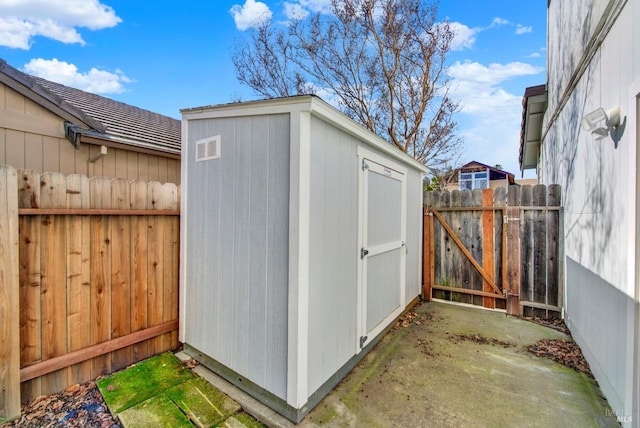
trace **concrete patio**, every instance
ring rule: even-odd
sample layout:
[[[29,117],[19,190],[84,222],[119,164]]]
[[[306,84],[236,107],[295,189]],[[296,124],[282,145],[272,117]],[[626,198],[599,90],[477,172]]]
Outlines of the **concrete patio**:
[[[332,427],[387,427],[391,426],[422,427],[585,427],[618,426],[616,419],[594,380],[590,377],[546,358],[533,356],[526,348],[542,339],[569,339],[563,333],[537,324],[496,312],[436,302],[418,304],[410,321],[389,332],[362,361],[298,426],[305,427],[327,426]],[[194,370],[240,404],[245,411],[269,426],[292,426],[294,425],[200,365]]]

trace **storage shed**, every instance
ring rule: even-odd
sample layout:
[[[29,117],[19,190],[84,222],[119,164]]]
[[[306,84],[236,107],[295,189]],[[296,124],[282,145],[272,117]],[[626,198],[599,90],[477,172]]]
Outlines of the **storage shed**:
[[[180,339],[188,352],[205,365],[293,421],[298,423],[357,363],[421,291],[422,229],[422,177],[425,167],[317,97],[301,96],[187,109],[183,110]]]

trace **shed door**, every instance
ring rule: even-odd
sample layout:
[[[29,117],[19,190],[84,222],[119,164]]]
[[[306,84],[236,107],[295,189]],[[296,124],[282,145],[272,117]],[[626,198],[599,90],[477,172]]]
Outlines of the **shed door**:
[[[362,160],[362,191],[361,206],[362,220],[361,275],[362,280],[361,303],[361,329],[360,348],[365,346],[402,312],[404,307],[406,238],[405,233],[406,191],[406,175],[396,170],[392,164],[385,164],[385,160],[377,157],[375,161],[363,156]]]

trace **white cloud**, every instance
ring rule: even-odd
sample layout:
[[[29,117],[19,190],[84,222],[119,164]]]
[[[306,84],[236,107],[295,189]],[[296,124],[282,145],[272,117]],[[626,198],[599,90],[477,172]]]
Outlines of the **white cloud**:
[[[298,3],[284,2],[284,13],[288,19],[293,20],[302,20],[306,18],[309,14],[308,10],[307,10]]]
[[[12,1],[0,1],[0,45],[12,48],[29,49],[31,45],[33,36],[41,36],[65,43],[73,43],[84,44],[82,37],[75,28],[82,27],[94,30],[113,27],[122,21],[111,7],[101,4],[99,0],[14,0]]]
[[[463,63],[456,61],[448,70],[449,75],[455,79],[461,81],[466,81],[491,85],[496,85],[510,78],[521,76],[531,75],[540,73],[543,69],[532,65],[520,62],[513,62],[506,64],[492,64],[485,66],[476,62],[466,61]]]
[[[451,43],[451,50],[456,51],[472,48],[476,40],[476,34],[483,30],[480,28],[470,28],[462,23],[456,22],[450,22],[449,26],[454,35],[453,39]]]
[[[504,25],[506,25],[510,23],[511,22],[507,20],[499,17],[495,17],[497,18],[494,18],[490,27]]]
[[[524,26],[520,24],[517,24],[515,33],[518,35],[529,33],[533,31],[532,26]]]
[[[541,57],[541,54],[537,52],[535,52],[531,54],[528,56],[531,58],[537,58]]]
[[[236,26],[239,30],[243,31],[269,21],[272,17],[272,13],[268,6],[263,2],[252,0],[246,0],[243,6],[235,4],[230,10],[230,12],[234,19]]]
[[[319,12],[325,14],[331,14],[331,0],[298,0],[298,3],[303,7],[313,12]]]
[[[89,92],[100,94],[112,94],[121,93],[125,91],[123,84],[132,82],[122,71],[117,70],[113,73],[95,68],[91,68],[87,73],[81,73],[75,65],[55,59],[48,60],[39,58],[32,60],[24,66],[24,71],[32,75],[59,83]]]
[[[476,62],[467,61],[463,63],[457,61],[449,68],[448,73],[452,78],[451,95],[461,103],[461,110],[458,117],[462,131],[460,135],[464,138],[466,145],[463,162],[474,160],[488,164],[502,164],[507,171],[515,173],[518,171],[518,158],[520,127],[522,115],[522,94],[513,94],[504,89],[502,84],[511,79],[538,74],[545,70],[541,67],[537,67],[521,62],[514,62],[506,64],[491,64],[486,66]]]

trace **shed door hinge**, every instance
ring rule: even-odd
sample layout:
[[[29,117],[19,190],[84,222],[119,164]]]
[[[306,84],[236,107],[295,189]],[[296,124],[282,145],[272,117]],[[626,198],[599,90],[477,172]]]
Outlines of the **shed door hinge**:
[[[369,168],[367,163],[365,159],[363,159],[362,162],[362,170],[364,171]]]
[[[363,258],[368,255],[369,251],[367,249],[363,248],[361,248],[361,249],[360,255],[361,259],[365,259]]]
[[[364,343],[367,341],[368,337],[369,336],[361,336],[360,339],[360,348],[363,348]]]

